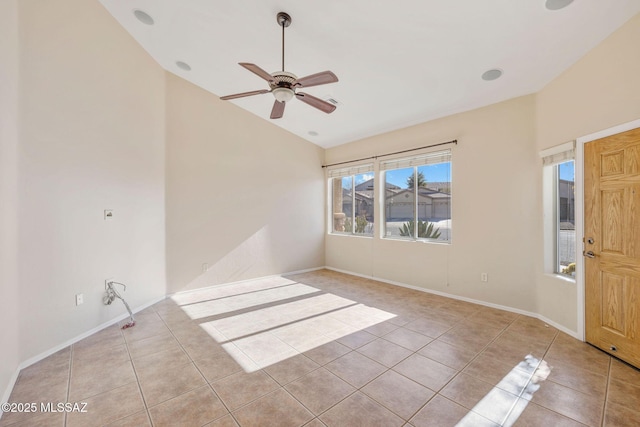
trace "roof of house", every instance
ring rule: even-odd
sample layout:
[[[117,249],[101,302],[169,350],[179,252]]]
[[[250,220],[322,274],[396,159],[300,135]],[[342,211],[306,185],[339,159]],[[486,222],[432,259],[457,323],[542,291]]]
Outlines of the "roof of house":
[[[356,191],[369,190],[373,190],[374,188],[374,179],[372,178],[356,186]],[[388,182],[384,184],[386,189],[399,190],[402,188]]]

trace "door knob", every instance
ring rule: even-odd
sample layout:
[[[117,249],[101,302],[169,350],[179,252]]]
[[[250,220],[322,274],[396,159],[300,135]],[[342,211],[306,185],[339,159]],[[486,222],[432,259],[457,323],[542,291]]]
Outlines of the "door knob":
[[[583,251],[583,256],[587,257],[588,258],[595,258],[596,255],[595,255],[593,251]]]
[[[587,243],[590,244],[594,244],[594,238],[590,237],[588,238],[587,239]]]

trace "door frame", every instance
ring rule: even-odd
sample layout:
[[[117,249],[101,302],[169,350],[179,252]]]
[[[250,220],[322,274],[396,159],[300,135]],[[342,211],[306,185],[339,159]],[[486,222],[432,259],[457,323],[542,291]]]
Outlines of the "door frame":
[[[575,174],[576,190],[575,199],[576,227],[576,278],[578,303],[577,304],[578,311],[577,327],[578,339],[585,341],[585,275],[585,268],[584,257],[582,256],[584,232],[584,145],[589,142],[634,129],[640,127],[640,119],[635,120],[580,137],[576,139],[575,168]]]

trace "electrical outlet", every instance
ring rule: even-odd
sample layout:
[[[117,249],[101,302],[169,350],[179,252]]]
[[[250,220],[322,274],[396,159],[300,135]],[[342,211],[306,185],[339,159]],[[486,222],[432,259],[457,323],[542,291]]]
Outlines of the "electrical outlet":
[[[76,294],[76,306],[83,304],[83,295],[81,292],[80,294]]]
[[[202,272],[205,273],[208,271],[209,267],[208,263],[203,263],[202,266]]]
[[[481,277],[480,278],[481,282],[488,282],[488,274],[486,273],[481,273]]]

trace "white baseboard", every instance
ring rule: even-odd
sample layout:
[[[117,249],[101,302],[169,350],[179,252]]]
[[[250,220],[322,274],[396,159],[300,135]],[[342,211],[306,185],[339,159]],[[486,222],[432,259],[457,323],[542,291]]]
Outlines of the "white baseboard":
[[[346,274],[378,281],[384,283],[411,289],[467,302],[515,313],[531,317],[536,318],[553,327],[569,335],[574,338],[578,339],[578,333],[567,328],[539,314],[511,307],[465,297],[411,285],[395,281],[357,273],[349,271],[326,266],[326,269]]]
[[[73,344],[99,331],[115,324],[129,317],[129,313],[125,313],[100,325],[70,339],[58,345],[43,352],[20,363],[7,386],[0,402],[7,402],[18,378],[20,371]],[[145,309],[155,304],[160,301],[164,300],[167,296],[163,296],[146,303],[132,310],[132,312],[136,313]],[[0,410],[0,418],[2,417],[2,413]]]
[[[10,395],[17,380],[21,369],[19,366],[15,371],[10,380],[0,402],[0,403],[4,403],[9,401]],[[0,419],[2,418],[3,412],[4,411],[0,411]]]

